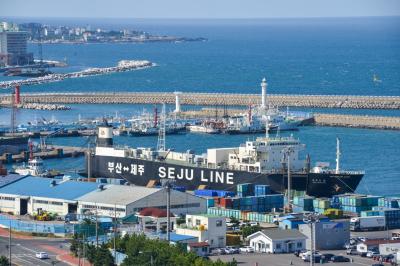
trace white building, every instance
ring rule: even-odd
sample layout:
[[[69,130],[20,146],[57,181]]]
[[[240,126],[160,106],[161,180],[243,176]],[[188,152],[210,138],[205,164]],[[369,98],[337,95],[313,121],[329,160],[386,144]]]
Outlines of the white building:
[[[152,208],[166,209],[166,205],[167,193],[165,188],[151,188],[135,186],[109,185],[103,185],[101,188],[84,195],[79,198],[78,213],[84,213],[88,211],[95,214],[97,211],[97,215],[123,217],[133,214],[145,208],[154,207]],[[191,194],[171,189],[171,195],[170,199],[171,205],[171,212],[177,215],[180,215],[190,213],[202,213],[206,212],[206,199],[192,195]]]
[[[288,253],[304,249],[306,245],[306,239],[308,238],[297,230],[290,230],[272,229],[257,232],[247,237],[247,239],[256,252],[273,253]]]
[[[177,234],[193,236],[197,237],[199,242],[205,242],[209,244],[210,248],[220,248],[226,246],[226,221],[224,217],[209,215],[186,215],[186,224],[177,226],[176,231]]]
[[[382,255],[397,254],[395,253],[400,252],[400,241],[396,243],[390,243],[380,244],[379,247],[379,253]]]

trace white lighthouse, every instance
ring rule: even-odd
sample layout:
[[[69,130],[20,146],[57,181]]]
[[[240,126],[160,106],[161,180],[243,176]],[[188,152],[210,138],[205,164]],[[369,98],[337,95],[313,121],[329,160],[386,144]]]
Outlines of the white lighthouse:
[[[262,80],[261,85],[262,91],[261,98],[262,96],[261,101],[261,108],[266,109],[267,105],[267,93],[266,95],[267,89],[267,85],[268,85],[266,81],[266,80],[265,76]]]
[[[180,97],[180,95],[183,93],[181,92],[174,92],[175,96],[175,106],[176,104],[174,112],[177,113],[181,112]]]

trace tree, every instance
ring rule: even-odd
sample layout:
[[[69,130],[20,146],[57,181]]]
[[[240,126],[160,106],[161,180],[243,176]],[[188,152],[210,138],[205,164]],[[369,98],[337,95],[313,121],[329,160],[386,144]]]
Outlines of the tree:
[[[96,253],[93,264],[95,266],[110,266],[114,265],[114,259],[111,253],[105,244],[104,244],[97,248],[96,249]]]
[[[7,257],[3,256],[1,256],[0,259],[0,266],[9,266],[10,264],[9,259]]]
[[[258,226],[250,226],[248,225],[243,227],[242,226],[241,230],[243,238],[245,238],[250,235],[261,230],[261,227],[257,225]]]
[[[228,219],[230,219],[230,222],[235,226],[233,227],[238,227],[240,223],[240,221],[236,218],[232,216]]]

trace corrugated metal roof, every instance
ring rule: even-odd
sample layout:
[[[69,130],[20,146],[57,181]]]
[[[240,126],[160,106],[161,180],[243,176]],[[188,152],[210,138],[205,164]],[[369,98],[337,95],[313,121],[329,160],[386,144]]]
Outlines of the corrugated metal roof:
[[[70,200],[74,200],[79,197],[92,191],[97,189],[98,184],[89,182],[67,181],[58,183],[52,187],[51,182],[56,180],[46,178],[38,177],[28,176],[26,177],[4,186],[0,188],[0,194],[10,194],[24,196],[28,196],[50,198]]]
[[[158,188],[152,188],[131,186],[117,185],[105,185],[103,190],[98,189],[89,193],[78,198],[79,201],[98,203],[107,204],[113,204],[126,205],[141,199],[158,191],[162,189]]]
[[[284,230],[280,229],[268,229],[266,230],[262,230],[262,233],[272,240],[286,239],[297,238],[307,238],[306,236],[299,231],[294,229],[288,229]]]
[[[22,175],[16,174],[9,174],[5,176],[0,176],[0,188],[5,186],[18,180],[27,177]]]

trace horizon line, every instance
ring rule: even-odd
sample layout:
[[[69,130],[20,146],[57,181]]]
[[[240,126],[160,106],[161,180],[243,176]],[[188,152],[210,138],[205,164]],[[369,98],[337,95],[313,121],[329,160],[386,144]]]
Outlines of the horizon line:
[[[296,17],[298,16],[290,17],[229,17],[194,17],[196,18],[190,17],[85,17],[81,16],[75,17],[64,16],[66,17],[40,16],[6,16],[0,15],[0,18],[21,19],[120,19],[135,20],[133,19],[142,20],[264,20],[273,19],[271,20],[280,19],[334,19],[357,18],[395,18],[400,17],[400,13],[399,15],[369,15],[347,16],[318,16]]]

